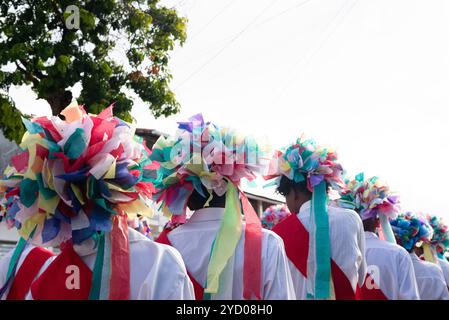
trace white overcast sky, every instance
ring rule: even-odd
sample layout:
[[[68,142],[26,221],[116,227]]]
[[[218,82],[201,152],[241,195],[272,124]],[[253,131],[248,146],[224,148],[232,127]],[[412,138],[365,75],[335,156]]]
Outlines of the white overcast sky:
[[[201,111],[207,119],[222,124],[229,125],[268,139],[277,147],[292,141],[303,132],[320,142],[335,147],[345,168],[353,174],[363,171],[368,175],[378,175],[389,183],[401,196],[404,209],[442,215],[448,220],[447,189],[449,178],[449,137],[447,108],[449,103],[449,1],[437,0],[227,0],[174,0],[162,2],[178,8],[180,13],[189,19],[187,43],[172,53],[171,69],[174,76],[172,86],[182,107],[181,113],[166,119],[154,119],[143,103],[137,102],[132,112],[139,126],[172,133],[176,126],[175,122]],[[45,102],[36,100],[30,90],[14,89],[10,92],[22,111],[45,114],[49,112]]]

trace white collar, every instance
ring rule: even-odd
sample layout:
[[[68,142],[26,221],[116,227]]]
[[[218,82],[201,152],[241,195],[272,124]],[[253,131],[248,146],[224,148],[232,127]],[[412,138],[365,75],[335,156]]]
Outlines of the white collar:
[[[97,252],[98,246],[95,246],[95,243],[94,239],[90,238],[86,240],[79,244],[74,244],[73,247],[75,252],[81,257],[91,255]],[[128,228],[128,239],[129,243],[130,243],[143,240],[149,240],[143,235],[137,231],[129,227]]]
[[[413,251],[409,253],[412,259],[412,260],[421,261],[420,259],[414,251]]]
[[[363,232],[365,233],[365,238],[370,239],[379,239],[377,235],[373,232],[367,231]]]
[[[309,212],[311,204],[311,200],[309,200],[307,201],[301,205],[300,210],[299,208],[299,213],[305,212],[305,211]]]
[[[219,221],[222,219],[224,212],[225,208],[213,207],[206,207],[208,208],[204,208],[194,211],[192,215],[188,221],[188,223],[195,222],[215,221]]]

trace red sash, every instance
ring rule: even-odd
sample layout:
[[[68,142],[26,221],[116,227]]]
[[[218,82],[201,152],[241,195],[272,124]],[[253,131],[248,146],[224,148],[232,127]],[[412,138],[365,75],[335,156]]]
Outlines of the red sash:
[[[204,293],[204,289],[195,279],[187,270],[187,273],[194,287],[195,297],[196,300],[202,300],[203,298]],[[169,234],[170,230],[166,229],[161,232],[159,236],[155,241],[156,242],[163,244],[169,245],[169,246],[173,247],[168,237],[168,232]]]
[[[39,272],[41,268],[48,259],[54,255],[51,251],[41,247],[36,247],[29,252],[15,276],[6,300],[24,300],[31,286],[33,281]]]
[[[62,246],[62,251],[41,275],[31,284],[31,292],[34,300],[86,300],[88,299],[91,286],[92,272],[75,251],[72,244],[67,243]]]
[[[283,239],[286,252],[289,259],[301,273],[305,277],[307,277],[307,262],[309,247],[309,233],[298,218],[296,214],[292,214],[284,220],[275,226],[272,230],[276,233]],[[337,300],[355,300],[356,298],[355,293],[347,277],[335,262],[331,259],[331,267],[332,279],[334,284],[335,296]]]
[[[388,299],[380,289],[374,287],[370,289],[370,288],[367,287],[367,282],[369,281],[373,284],[373,280],[370,275],[366,275],[365,281],[362,287],[361,288],[357,286],[356,295],[357,300],[388,300]]]

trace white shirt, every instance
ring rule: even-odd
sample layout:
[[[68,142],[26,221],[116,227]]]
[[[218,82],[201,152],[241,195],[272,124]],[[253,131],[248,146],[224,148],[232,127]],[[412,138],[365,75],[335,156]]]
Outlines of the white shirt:
[[[368,273],[373,272],[372,277],[379,288],[389,300],[419,300],[419,293],[412,261],[411,257],[405,249],[398,245],[381,240],[373,232],[365,232],[366,246],[366,260]]]
[[[179,226],[168,234],[168,238],[174,247],[181,253],[187,269],[193,278],[201,285],[206,284],[208,265],[212,243],[219,229],[225,208],[204,208],[194,212],[186,224]],[[262,229],[263,235],[262,241],[261,296],[263,300],[280,300],[295,299],[294,290],[292,284],[285,251],[282,239],[274,233],[268,230]],[[211,295],[211,299],[238,300],[243,300],[243,281],[244,247],[245,236],[243,231],[233,256],[229,260],[221,276],[222,279],[232,279],[232,281],[220,282],[219,293]]]
[[[365,241],[363,225],[359,216],[355,211],[334,206],[329,204],[328,209],[331,249],[331,258],[336,263],[346,276],[355,292],[358,284],[363,285],[366,272],[365,251]],[[307,300],[307,280],[289,259],[289,264],[297,300]],[[310,206],[312,202],[308,201],[301,206],[297,216],[308,232],[309,230]]]
[[[184,264],[180,255],[175,249],[169,246],[153,242],[132,228],[128,228],[130,248],[130,299],[135,300],[190,300],[195,298],[193,286],[187,274]],[[79,245],[75,245],[74,249],[89,268],[93,270],[96,257],[96,249],[92,249],[92,242],[88,240]],[[0,262],[0,287],[4,284],[10,259],[12,255],[12,250]],[[28,254],[34,246],[30,245],[24,252],[19,260],[18,270]],[[49,265],[56,257],[56,256],[46,261],[46,262],[40,270],[38,276],[44,272]],[[33,299],[30,290],[26,299]]]
[[[449,292],[445,281],[444,276],[440,268],[437,264],[421,260],[418,257],[413,251],[410,255],[411,256],[414,268],[421,300],[449,300]]]
[[[443,272],[447,287],[449,291],[449,262],[445,259],[447,258],[439,258],[438,261],[441,268]]]

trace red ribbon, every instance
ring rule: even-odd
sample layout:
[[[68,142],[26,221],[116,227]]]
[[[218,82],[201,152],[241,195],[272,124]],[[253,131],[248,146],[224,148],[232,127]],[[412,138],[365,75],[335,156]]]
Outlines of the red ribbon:
[[[127,218],[126,214],[121,214],[113,216],[113,224],[111,234],[111,270],[110,287],[109,300],[130,300],[130,253],[128,237],[128,231]]]
[[[245,221],[245,233],[244,256],[244,267],[243,282],[244,280],[243,289],[244,287],[243,297],[249,300],[254,295],[257,299],[261,300],[261,268],[262,260],[261,262],[262,248],[262,227],[260,219],[244,193],[240,191],[242,205]]]

